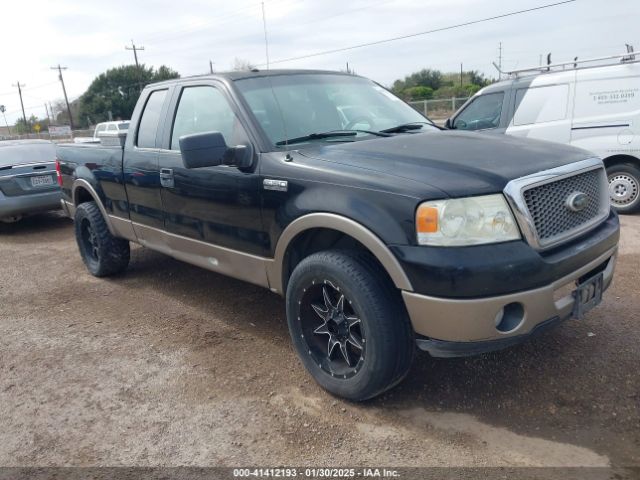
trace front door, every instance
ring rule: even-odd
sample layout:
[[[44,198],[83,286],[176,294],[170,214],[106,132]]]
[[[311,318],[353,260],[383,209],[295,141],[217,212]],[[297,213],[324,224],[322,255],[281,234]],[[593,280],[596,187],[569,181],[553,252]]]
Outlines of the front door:
[[[179,143],[180,137],[189,134],[207,132],[221,132],[228,146],[247,145],[251,143],[234,105],[222,87],[213,81],[209,83],[185,85],[174,92],[171,109],[172,124],[166,126],[164,144],[159,153],[159,164],[162,187],[161,192],[164,214],[165,231],[188,240],[183,245],[199,246],[188,242],[189,238],[212,245],[255,255],[266,255],[268,242],[262,225],[261,212],[261,180],[258,173],[256,157],[251,167],[243,170],[230,166],[218,166],[187,169],[182,162]]]
[[[493,92],[477,96],[460,111],[452,120],[452,128],[458,130],[481,131],[500,133],[504,133],[504,128],[502,122],[505,100],[505,91]]]

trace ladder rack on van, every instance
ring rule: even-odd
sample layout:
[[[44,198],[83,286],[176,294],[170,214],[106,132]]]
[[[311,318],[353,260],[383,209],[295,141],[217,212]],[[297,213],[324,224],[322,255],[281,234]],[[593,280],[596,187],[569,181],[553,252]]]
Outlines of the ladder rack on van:
[[[640,58],[636,58],[636,53],[630,51],[626,53],[602,57],[571,61],[551,64],[509,71],[502,71],[494,61],[493,64],[500,73],[506,75],[512,75],[517,77],[522,74],[552,73],[555,72],[575,70],[580,69],[601,67],[640,62]],[[594,65],[583,65],[598,62],[603,62],[614,59],[618,62],[602,63]],[[640,51],[637,55],[640,57]]]

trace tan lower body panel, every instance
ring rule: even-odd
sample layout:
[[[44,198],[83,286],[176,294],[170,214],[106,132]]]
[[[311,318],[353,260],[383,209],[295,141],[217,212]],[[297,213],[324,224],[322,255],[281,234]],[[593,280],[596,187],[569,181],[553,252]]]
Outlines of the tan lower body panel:
[[[472,299],[455,299],[432,297],[404,291],[402,295],[415,332],[433,339],[458,342],[491,340],[529,333],[538,324],[554,317],[564,318],[571,315],[574,302],[571,291],[567,286],[602,263],[608,261],[604,274],[603,285],[605,289],[610,285],[614,273],[616,258],[616,247],[569,275],[549,285],[537,289],[501,296]],[[515,303],[521,305],[523,314],[522,319],[512,330],[501,332],[496,327],[496,317],[504,306]],[[567,294],[558,295],[559,291]]]
[[[138,240],[133,228],[132,222],[130,220],[119,217],[112,215],[108,215],[108,220],[115,236],[123,238],[132,241],[137,242]]]
[[[135,232],[137,242],[146,247],[155,250],[191,264],[261,286],[267,288],[269,287],[266,271],[271,260],[266,258],[253,255],[214,245],[201,241],[173,234],[162,230],[132,222],[124,221],[129,223]]]

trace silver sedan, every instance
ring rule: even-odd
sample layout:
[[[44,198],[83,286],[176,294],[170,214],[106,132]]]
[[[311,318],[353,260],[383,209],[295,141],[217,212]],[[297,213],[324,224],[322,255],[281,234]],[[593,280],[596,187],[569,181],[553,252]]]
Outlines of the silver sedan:
[[[27,214],[51,210],[60,208],[61,191],[56,179],[55,160],[55,147],[52,142],[41,140],[21,140],[17,141],[0,141],[0,222],[14,222],[19,220]]]

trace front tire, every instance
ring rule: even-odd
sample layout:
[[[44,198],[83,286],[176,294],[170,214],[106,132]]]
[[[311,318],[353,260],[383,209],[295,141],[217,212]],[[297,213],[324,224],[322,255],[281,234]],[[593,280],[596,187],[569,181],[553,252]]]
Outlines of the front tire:
[[[410,367],[415,349],[412,329],[405,310],[392,284],[369,255],[343,251],[323,251],[307,257],[296,266],[289,281],[286,296],[287,318],[292,341],[306,369],[323,388],[336,395],[355,401],[362,401],[376,396],[398,384],[406,375]]]
[[[612,206],[618,213],[625,214],[633,213],[640,210],[640,169],[636,166],[630,163],[618,163],[607,168],[607,173],[609,184],[609,190]]]
[[[120,238],[114,237],[110,232],[99,208],[95,202],[84,202],[77,207],[74,220],[76,240],[83,260],[90,273],[97,277],[109,276],[123,271],[128,265],[130,257],[130,246],[128,241]]]

